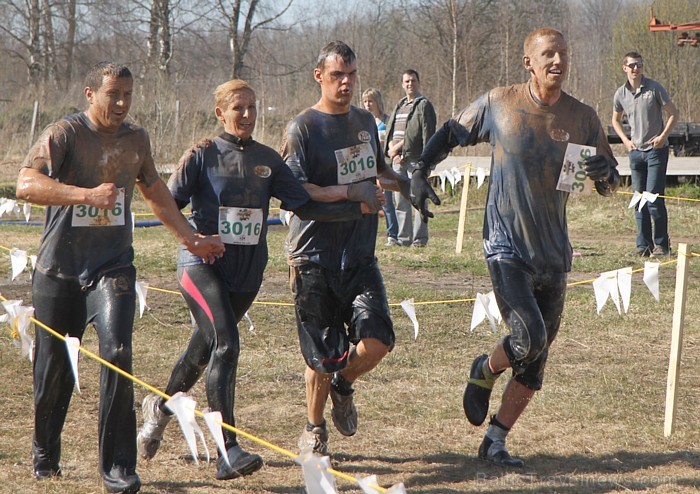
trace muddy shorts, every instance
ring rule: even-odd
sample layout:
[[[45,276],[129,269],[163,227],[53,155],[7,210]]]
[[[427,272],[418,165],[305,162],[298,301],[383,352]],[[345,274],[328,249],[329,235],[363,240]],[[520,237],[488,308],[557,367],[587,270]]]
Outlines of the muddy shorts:
[[[321,373],[333,373],[347,366],[350,343],[356,344],[364,338],[377,338],[391,350],[396,342],[383,281],[377,263],[340,271],[331,271],[312,263],[290,268],[290,284],[295,300],[295,308],[301,351],[308,366]]]
[[[541,273],[533,274],[522,262],[512,259],[500,259],[487,262],[499,310],[510,331],[510,335],[505,338],[504,349],[512,368],[515,380],[533,390],[541,390],[548,355],[548,351],[558,332],[563,311],[566,288],[566,273]]]

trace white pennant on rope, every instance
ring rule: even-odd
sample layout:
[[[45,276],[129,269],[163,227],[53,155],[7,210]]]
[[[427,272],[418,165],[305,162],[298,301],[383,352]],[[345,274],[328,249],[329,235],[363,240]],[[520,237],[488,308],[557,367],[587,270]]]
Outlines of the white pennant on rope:
[[[280,209],[279,212],[279,218],[281,222],[284,226],[289,226],[290,217],[290,213],[287,211]]]
[[[228,455],[221,426],[223,422],[222,416],[220,411],[214,411],[210,412],[204,413],[204,420],[209,430],[217,445],[218,449],[228,466],[231,467],[230,461]]]
[[[377,480],[377,475],[371,475],[363,478],[355,477],[362,490],[366,494],[379,494],[380,491],[376,488],[379,487]]]
[[[66,334],[65,341],[66,345],[68,354],[72,369],[75,380],[75,386],[78,392],[81,393],[79,382],[78,361],[79,352],[80,346],[80,340],[76,337],[72,337]]]
[[[5,198],[0,198],[0,217],[7,213],[8,214],[14,212],[18,219],[20,211],[16,200],[9,199]]]
[[[645,191],[641,194],[641,199],[639,203],[639,210],[641,210],[647,202],[654,203],[657,198],[658,198],[659,194],[657,192],[656,194]]]
[[[642,195],[639,191],[634,191],[632,197],[628,206],[628,210],[634,207],[640,202]]]
[[[618,284],[618,273],[616,270],[602,273],[593,283],[593,286],[597,304],[597,313],[599,314],[609,297],[612,298],[619,313],[621,314]]]
[[[628,267],[617,270],[617,283],[621,298],[624,312],[628,313],[631,295],[632,277],[632,267]]]
[[[142,318],[145,309],[148,308],[146,300],[147,300],[147,296],[149,285],[149,283],[137,281],[135,284],[135,289],[138,297],[140,314],[140,318]]]
[[[451,170],[452,174],[454,178],[454,183],[456,184],[462,181],[463,174],[461,170],[457,167],[453,167]]]
[[[417,339],[418,334],[419,330],[419,325],[418,321],[416,317],[414,299],[412,298],[410,299],[403,300],[400,304],[403,309],[409,318],[412,322],[414,327],[414,340]]]
[[[21,348],[21,357],[28,357],[31,363],[33,360],[33,353],[34,341],[29,333],[29,329],[31,322],[31,318],[34,313],[34,308],[29,306],[23,306],[21,300],[10,300],[1,302],[8,316],[7,321],[14,333],[16,331],[19,336],[19,342],[15,340],[13,342],[15,346]]]
[[[37,258],[37,256],[35,255],[30,255],[29,258],[31,263],[32,271],[32,273],[35,269]]]
[[[26,269],[28,261],[27,252],[16,248],[12,248],[10,252],[12,273],[12,280],[14,280]]]
[[[25,202],[23,206],[23,212],[25,219],[26,222],[29,222],[31,217],[31,203]]]
[[[450,173],[448,170],[441,170],[438,175],[440,182],[441,191],[444,193],[446,190],[446,184],[447,178]]]
[[[179,424],[194,460],[195,464],[199,465],[198,458],[198,453],[195,433],[199,438],[205,450],[207,462],[209,461],[210,455],[202,432],[195,418],[196,401],[181,392],[176,392],[169,400],[165,402],[165,406],[176,415]]]
[[[496,321],[500,322],[501,318],[500,312],[495,301],[495,297],[492,291],[485,295],[480,293],[476,293],[476,298],[473,309],[470,330],[472,331],[486,318],[488,318],[489,323],[494,333],[497,333]]]
[[[405,487],[403,483],[399,483],[392,486],[392,487],[388,489],[387,494],[407,494],[406,488]]]
[[[135,227],[136,220],[135,213],[132,212],[131,214],[132,224],[132,234],[133,234]]]
[[[643,278],[644,282],[658,303],[660,299],[659,286],[659,269],[660,263],[656,262],[650,262],[646,261],[645,264]]]
[[[477,167],[476,171],[477,179],[477,189],[481,187],[483,184],[485,180],[486,174],[486,169],[482,167]]]
[[[294,460],[301,465],[305,482],[307,494],[337,494],[334,476],[327,469],[331,467],[329,457],[325,456],[321,457],[315,455],[310,447],[303,450]]]
[[[254,324],[247,311],[244,315],[244,317],[247,321],[249,324],[248,332],[254,332],[255,328]]]

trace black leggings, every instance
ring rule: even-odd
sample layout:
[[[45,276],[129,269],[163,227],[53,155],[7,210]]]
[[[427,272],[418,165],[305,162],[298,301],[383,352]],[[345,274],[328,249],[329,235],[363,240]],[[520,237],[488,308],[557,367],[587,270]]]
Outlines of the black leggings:
[[[62,335],[69,335],[81,339],[87,324],[92,323],[97,333],[99,342],[99,356],[127,372],[132,373],[132,335],[135,306],[135,268],[130,266],[103,274],[94,285],[84,290],[77,281],[68,281],[46,276],[35,269],[33,280],[33,302],[36,318]],[[73,391],[74,381],[65,342],[37,326],[33,368],[35,413],[33,456],[35,470],[58,469],[61,451],[61,433]],[[136,464],[136,422],[132,381],[103,366],[100,375],[99,432],[99,467],[102,474],[109,473],[114,466],[123,467],[128,474],[134,473]]]
[[[510,335],[505,338],[504,349],[511,365],[516,380],[528,388],[535,390],[541,389],[549,349],[559,330],[566,292],[566,273],[544,273],[534,274],[520,261],[509,259],[499,259],[487,262],[499,310],[510,331]]]
[[[223,421],[235,427],[234,411],[236,376],[240,347],[237,323],[242,319],[257,295],[257,292],[229,292],[224,282],[211,265],[200,264],[178,268],[178,276],[181,291],[196,322],[196,327],[187,348],[176,363],[165,391],[169,395],[191,389],[206,368],[205,385],[209,409],[221,412]],[[222,429],[227,449],[236,445],[237,441],[235,433]]]

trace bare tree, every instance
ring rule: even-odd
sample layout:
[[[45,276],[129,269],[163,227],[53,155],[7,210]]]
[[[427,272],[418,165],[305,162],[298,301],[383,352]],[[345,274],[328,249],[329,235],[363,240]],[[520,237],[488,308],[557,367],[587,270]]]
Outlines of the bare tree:
[[[229,19],[228,26],[229,54],[231,65],[231,76],[236,79],[242,76],[245,66],[245,60],[253,34],[257,30],[270,25],[282,17],[291,6],[294,0],[289,0],[282,9],[258,22],[254,22],[256,11],[260,5],[260,0],[249,0],[245,2],[241,0],[233,0],[229,5],[223,0],[218,0],[219,10]],[[247,11],[242,11],[247,3]]]
[[[172,13],[169,0],[152,0],[150,11],[149,34],[147,43],[148,47],[148,66],[151,68],[157,68],[160,74],[168,78],[170,71],[170,64],[173,54],[172,38],[173,36],[173,24]]]

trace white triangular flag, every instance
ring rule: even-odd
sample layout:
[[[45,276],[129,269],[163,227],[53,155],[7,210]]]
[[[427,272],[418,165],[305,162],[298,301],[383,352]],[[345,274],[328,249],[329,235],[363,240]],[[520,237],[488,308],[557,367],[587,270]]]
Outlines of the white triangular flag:
[[[447,178],[450,183],[451,187],[454,189],[455,186],[457,181],[457,178],[454,173],[455,169],[454,168],[448,171],[450,172],[447,174]]]
[[[66,334],[65,341],[66,345],[68,354],[72,369],[75,380],[75,387],[80,394],[81,392],[79,383],[78,360],[80,345],[80,340],[76,337],[72,337]]]
[[[635,190],[628,206],[628,210],[636,206],[640,201],[642,197],[641,193]]]
[[[618,270],[617,279],[618,289],[621,295],[624,312],[626,313],[628,312],[631,294],[632,278],[632,267],[626,267]]]
[[[489,294],[485,294],[477,293],[474,305],[471,323],[471,331],[486,318],[487,318],[494,333],[497,333],[497,329],[494,316],[490,310],[491,300]]]
[[[32,269],[33,272],[34,270],[36,265],[37,257],[36,255],[30,255],[29,258],[31,263]]]
[[[218,449],[228,466],[231,467],[230,461],[228,455],[221,426],[223,422],[222,416],[220,411],[214,411],[210,412],[204,413],[204,420],[209,430],[217,445]]]
[[[388,489],[386,494],[407,494],[406,488],[405,487],[403,483],[399,483],[392,486],[392,487]]]
[[[255,327],[252,320],[249,315],[247,311],[244,315],[244,317],[247,321],[249,324],[248,332],[254,332],[255,328]]]
[[[17,205],[17,201],[11,199],[3,198],[0,201],[0,217],[7,213],[8,214],[14,212],[18,217],[19,213],[19,208]]]
[[[23,206],[23,212],[25,219],[26,222],[29,222],[31,217],[31,204],[27,202],[25,202]]]
[[[482,167],[477,167],[476,171],[477,179],[477,189],[481,187],[483,184],[485,180],[486,174],[486,169]]]
[[[23,306],[21,300],[8,300],[1,303],[8,315],[7,322],[11,327],[13,332],[16,331],[19,336],[19,342],[13,341],[14,344],[21,349],[21,357],[27,357],[32,363],[33,359],[34,342],[29,332],[29,328],[31,324],[31,318],[34,314],[34,308],[30,306]]]
[[[656,262],[645,262],[644,272],[643,277],[644,282],[658,303],[660,299],[659,286],[659,279],[658,279],[660,263]]]
[[[618,271],[611,271],[603,274],[609,275],[605,278],[606,280],[606,284],[610,295],[616,307],[619,315],[621,314],[620,299],[617,276],[618,278]]]
[[[462,171],[458,168],[454,166],[451,170],[456,184],[460,182],[461,182],[463,175]]]
[[[195,464],[199,464],[198,459],[198,453],[195,434],[198,436],[205,449],[207,460],[209,462],[209,452],[201,430],[195,419],[195,415],[196,401],[181,392],[176,392],[169,400],[165,402],[165,406],[176,415],[178,422],[194,459]]]
[[[136,218],[135,213],[132,212],[131,214],[132,226],[132,234],[133,234],[135,227],[136,222]]]
[[[440,180],[440,187],[442,192],[445,193],[446,190],[445,185],[446,187],[447,176],[449,172],[446,170],[441,170],[438,175],[438,176]]]
[[[605,275],[601,275],[592,283],[596,300],[597,306],[597,314],[599,314],[604,306],[609,296],[609,291],[607,285],[607,281],[604,276]]]
[[[639,210],[641,210],[647,202],[649,202],[654,203],[657,198],[658,198],[659,194],[657,192],[656,194],[645,191],[642,194],[641,199],[639,203]]]
[[[337,494],[335,479],[327,469],[331,467],[329,457],[325,456],[321,457],[316,456],[310,448],[302,451],[294,460],[301,465],[307,492],[307,494]]]
[[[190,310],[189,315],[190,313],[191,324],[192,326],[196,326],[196,320],[194,316]]]
[[[488,311],[493,317],[497,324],[502,321],[502,316],[496,300],[493,290],[486,295],[489,299]]]
[[[366,494],[379,494],[377,479],[377,475],[371,475],[363,478],[355,477],[362,490]]]
[[[287,211],[280,209],[279,212],[279,218],[281,222],[284,226],[289,226],[290,217],[290,213]]]
[[[145,308],[148,308],[146,300],[149,284],[150,283],[137,281],[135,285],[136,292],[138,297],[140,314],[140,318],[142,318]]]
[[[10,252],[11,259],[12,275],[12,281],[23,272],[27,265],[28,261],[27,252],[16,248],[12,248]]]
[[[417,339],[418,334],[419,330],[419,325],[418,321],[416,317],[415,309],[414,300],[413,298],[409,299],[403,300],[400,304],[403,309],[409,318],[412,322],[414,327],[414,340]]]

